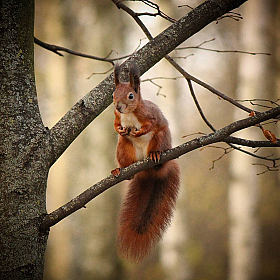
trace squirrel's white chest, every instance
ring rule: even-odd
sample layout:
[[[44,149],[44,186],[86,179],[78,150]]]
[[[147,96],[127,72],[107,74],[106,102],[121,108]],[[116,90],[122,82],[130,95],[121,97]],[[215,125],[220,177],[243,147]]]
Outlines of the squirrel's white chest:
[[[127,136],[127,137],[132,143],[135,149],[136,156],[136,160],[141,160],[147,157],[148,157],[148,148],[150,141],[152,137],[152,131],[139,137]],[[121,123],[122,127],[134,127],[138,130],[142,129],[141,128],[141,125],[136,116],[132,113],[128,113],[126,114],[121,114]]]
[[[132,113],[128,113],[126,114],[122,114],[120,115],[121,119],[121,123],[122,127],[134,127],[138,129],[139,131],[141,127],[141,125],[136,116]]]

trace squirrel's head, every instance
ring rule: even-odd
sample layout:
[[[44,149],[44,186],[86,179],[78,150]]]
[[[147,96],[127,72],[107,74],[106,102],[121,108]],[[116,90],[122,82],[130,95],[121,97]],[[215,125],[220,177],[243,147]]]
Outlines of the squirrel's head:
[[[116,88],[113,94],[113,102],[116,110],[120,113],[124,113],[124,114],[133,112],[137,108],[139,103],[141,99],[140,90],[140,70],[134,62],[131,62],[129,69],[129,83],[124,83],[120,82],[120,66],[116,64],[114,71],[115,84]]]

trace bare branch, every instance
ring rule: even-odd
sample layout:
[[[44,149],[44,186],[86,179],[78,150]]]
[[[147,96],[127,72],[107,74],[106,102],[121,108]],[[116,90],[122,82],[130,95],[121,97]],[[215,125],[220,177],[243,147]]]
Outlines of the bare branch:
[[[112,67],[110,68],[106,71],[102,72],[94,72],[89,76],[86,78],[89,79],[93,76],[96,75],[103,75],[107,74],[113,70],[115,68]]]
[[[42,231],[47,230],[54,225],[74,212],[82,208],[91,200],[109,188],[124,180],[131,178],[134,175],[139,172],[157,165],[148,158],[122,169],[119,177],[115,177],[111,175],[94,185],[69,202],[59,208],[48,215],[44,217],[40,227]],[[170,160],[175,159],[189,152],[213,143],[223,142],[227,142],[230,135],[235,132],[254,125],[261,122],[275,117],[280,114],[280,106],[251,117],[234,122],[229,125],[210,134],[203,136],[194,139],[162,153],[159,165]],[[280,146],[279,142],[277,146]]]
[[[191,94],[192,97],[198,110],[201,117],[206,124],[213,132],[217,130],[212,126],[212,125],[207,119],[204,114],[202,108],[200,106],[195,94],[192,84],[190,79],[186,79],[189,86],[189,87]]]
[[[240,13],[232,12],[230,12],[222,16],[217,19],[216,24],[221,20],[225,18],[229,18],[234,20],[237,21],[242,20],[243,18]]]
[[[160,79],[167,80],[176,80],[180,78],[184,78],[181,76],[179,77],[173,77],[175,78],[169,77],[156,77],[148,79],[141,80],[142,84],[144,82],[149,82],[156,86],[157,88],[158,86],[158,90],[156,94],[156,95],[160,95],[164,97],[166,97],[166,95],[162,94],[160,94],[160,92],[162,88],[163,87],[154,81],[157,80],[162,80]]]
[[[176,48],[176,50],[180,50],[195,49],[203,50],[208,51],[219,53],[237,53],[241,54],[258,55],[271,55],[270,53],[264,52],[253,52],[237,50],[220,50],[203,47],[201,47],[207,43],[212,42],[216,39],[215,38],[211,38],[213,39],[207,40],[195,46],[191,46],[181,47]]]
[[[195,77],[191,75],[182,68],[179,65],[179,64],[174,61],[170,56],[166,56],[165,58],[182,74],[185,78],[191,80],[205,88],[219,97],[227,101],[237,107],[249,113],[251,113],[253,110],[237,102],[233,99],[227,96],[211,86],[202,81]],[[254,112],[258,113],[257,111]]]
[[[200,132],[190,133],[192,134],[183,135],[182,138],[184,138],[196,135],[205,135],[207,134],[202,132],[198,131]]]
[[[234,148],[230,147],[225,148],[220,146],[208,145],[210,146],[207,146],[200,149],[202,150],[206,148],[212,148],[221,149],[225,151],[217,158],[213,160],[212,161],[212,165],[209,169],[209,170],[213,170],[215,167],[215,163],[220,160],[225,156],[234,150]]]
[[[157,87],[158,87],[158,91],[157,91],[156,95],[160,95],[160,92],[162,88],[163,87],[155,82],[154,83],[154,79],[146,79],[141,82],[144,82],[149,81],[151,83]],[[166,95],[161,95],[164,97],[166,97]]]
[[[247,151],[236,146],[231,142],[237,142],[235,143],[241,145],[246,143],[246,145],[244,146],[256,145],[256,143],[251,143],[248,141],[242,141],[245,139],[242,139],[234,137],[230,137],[232,141],[228,142],[227,142],[231,149],[234,149],[247,154],[253,157],[258,158],[263,160],[267,160],[272,161],[279,160],[280,158],[274,159],[272,159],[268,157],[263,157]],[[187,79],[186,79],[188,83],[190,89],[191,95],[193,99],[201,117],[208,127],[214,132],[216,131],[216,130],[210,122],[209,122],[204,114],[202,109],[197,99],[193,88],[191,82],[191,80]],[[221,159],[227,153],[225,152],[225,154],[213,161],[212,170],[214,167],[215,162]],[[267,145],[272,142],[263,141],[266,143],[259,143],[260,146],[262,144]],[[262,130],[263,130],[262,126],[260,125],[259,125]],[[251,141],[254,142],[256,141]]]
[[[266,173],[268,172],[275,171],[279,171],[279,168],[278,168],[280,165],[277,165],[276,167],[275,163],[273,167],[272,165],[272,167],[264,164],[252,164],[256,166],[261,166],[265,167],[265,170],[259,173],[257,173],[257,175],[261,175]]]
[[[91,59],[106,62],[108,62],[114,65],[114,61],[116,61],[130,57],[132,55],[128,55],[116,58],[111,58],[113,59],[108,58],[112,52],[112,51],[105,57],[99,57],[91,55],[86,54],[79,52],[74,51],[67,48],[51,44],[46,43],[34,37],[34,42],[40,46],[57,54],[60,56],[62,56],[64,55],[59,52],[65,52],[69,54],[77,56]]]
[[[139,18],[139,16],[132,10],[124,4],[123,5],[122,1],[116,0],[112,0],[112,1],[118,8],[123,10],[131,16],[133,16],[132,17],[140,27],[150,41],[152,38],[152,37],[149,32],[145,25],[142,22]]]
[[[152,16],[159,16],[173,23],[177,21],[176,20],[172,18],[160,10],[159,4],[158,6],[157,4],[152,2],[153,1],[145,0],[138,0],[140,1],[152,8],[156,9],[157,11],[158,12],[153,14],[149,13],[136,13],[137,16],[147,15]]]
[[[254,98],[255,99],[251,99],[235,100],[238,102],[250,102],[251,105],[256,106],[262,107],[265,108],[273,108],[273,106],[271,106],[272,105],[277,106],[280,106],[279,102],[280,100],[280,99],[276,99],[275,101],[266,99]],[[269,103],[271,104],[269,107],[268,105],[264,105],[259,103],[254,103],[257,102]]]
[[[237,137],[229,136],[226,140],[225,142],[228,143],[254,148],[269,147],[279,147],[279,138],[276,144],[269,141],[264,141],[250,140]],[[258,155],[258,158],[264,159],[268,159],[268,157],[259,157]],[[279,160],[280,158],[275,158],[277,159],[272,159],[275,160]],[[237,149],[238,149],[238,147],[234,147]],[[251,155],[253,154],[249,153],[247,153]],[[248,151],[244,151],[245,153]]]
[[[194,8],[187,4],[183,4],[185,5],[178,5],[178,8],[186,7],[192,10],[194,9]]]

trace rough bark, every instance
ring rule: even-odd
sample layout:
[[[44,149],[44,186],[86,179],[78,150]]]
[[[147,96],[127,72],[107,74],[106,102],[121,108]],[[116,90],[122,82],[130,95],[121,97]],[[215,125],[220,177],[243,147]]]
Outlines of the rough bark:
[[[42,279],[45,249],[47,236],[39,232],[39,219],[46,211],[45,192],[49,163],[47,149],[43,152],[32,148],[32,139],[39,135],[46,135],[44,127],[41,120],[37,102],[33,65],[33,21],[34,5],[32,1],[1,1],[1,10],[0,27],[1,31],[0,44],[1,61],[0,66],[1,93],[0,108],[1,115],[0,122],[0,179],[1,183],[0,194],[0,253],[0,279]],[[40,137],[42,142],[47,137]],[[30,147],[28,153],[26,147]]]

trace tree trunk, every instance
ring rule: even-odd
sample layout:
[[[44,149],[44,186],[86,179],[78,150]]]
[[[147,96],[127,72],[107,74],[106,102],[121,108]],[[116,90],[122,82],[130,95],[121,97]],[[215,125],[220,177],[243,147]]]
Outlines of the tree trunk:
[[[33,33],[34,5],[33,1],[6,0],[1,2],[0,31],[1,29],[0,44],[1,61],[0,65],[1,95],[0,108],[1,112],[0,125],[1,134],[0,145],[0,178],[1,182],[0,195],[0,219],[1,224],[0,233],[1,237],[0,246],[0,279],[41,279],[43,273],[44,255],[47,237],[46,233],[41,234],[38,228],[41,216],[46,213],[45,193],[48,170],[46,163],[50,153],[47,149],[43,151],[36,149],[39,139],[43,148],[47,143],[45,130],[41,119],[37,102],[33,64]]]

